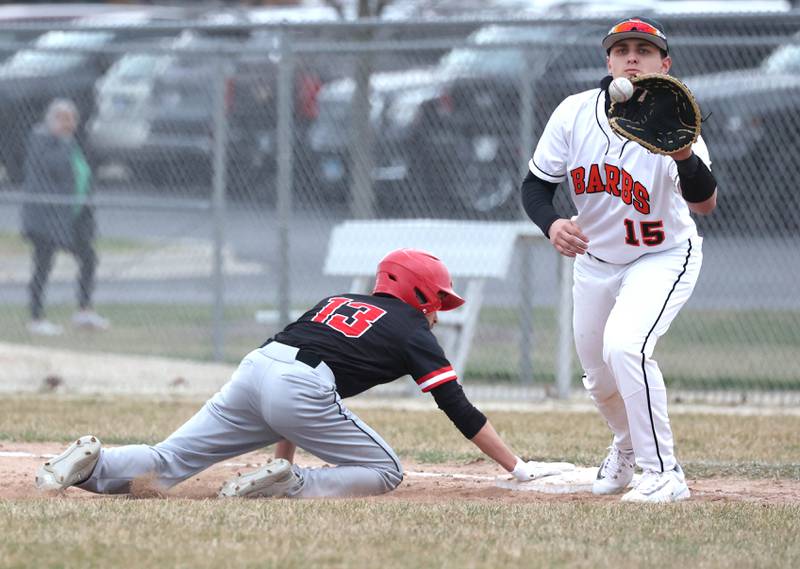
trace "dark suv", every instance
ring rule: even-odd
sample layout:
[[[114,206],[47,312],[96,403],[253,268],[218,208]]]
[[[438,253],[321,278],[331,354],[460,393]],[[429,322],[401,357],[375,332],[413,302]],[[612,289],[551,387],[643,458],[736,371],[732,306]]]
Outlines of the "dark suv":
[[[19,51],[0,66],[0,123],[4,134],[0,141],[0,158],[4,163],[8,177],[15,182],[21,181],[25,142],[32,125],[42,119],[45,108],[55,97],[65,97],[73,99],[82,117],[90,113],[92,106],[92,90],[94,82],[110,63],[110,56],[96,53],[60,52],[47,50],[62,48],[97,48],[114,41],[114,34],[104,31],[52,31],[42,35],[31,48]]]
[[[468,38],[468,46],[450,51],[436,66],[371,76],[372,125],[375,133],[373,181],[380,205],[393,212],[423,216],[452,214],[459,217],[506,217],[518,213],[516,193],[529,148],[522,148],[525,137],[520,119],[522,90],[529,89],[531,110],[530,133],[545,119],[553,107],[549,105],[551,87],[543,88],[540,79],[552,71],[584,66],[593,60],[602,61],[595,45],[581,41],[584,34],[598,33],[596,26],[555,24],[536,26],[490,26],[479,29]],[[340,199],[348,191],[349,131],[354,83],[350,79],[324,86],[319,97],[319,118],[311,128],[309,139],[316,158],[318,184],[332,199]]]
[[[79,30],[51,31],[42,34],[28,47],[18,51],[0,65],[0,126],[4,135],[0,138],[0,159],[5,166],[7,176],[14,182],[21,181],[26,139],[33,124],[41,120],[46,107],[53,98],[65,97],[74,100],[83,121],[94,109],[94,83],[119,55],[110,51],[102,52],[104,47],[116,43],[129,43],[149,36],[165,34],[157,29],[134,30],[130,28],[110,29],[107,18],[96,17],[76,22],[85,28]],[[128,15],[125,25],[138,22],[133,15]],[[143,14],[138,21],[150,21],[153,17]]]
[[[800,57],[800,33],[787,43],[779,47],[756,68],[685,77],[684,80],[696,96],[704,113],[712,115],[703,124],[703,138],[707,142],[713,163],[712,167],[721,189],[718,214],[738,228],[748,227],[759,230],[777,228],[797,229],[800,225],[800,199],[796,190],[796,181],[800,175]]]
[[[145,60],[146,73],[138,78],[140,85],[134,94],[126,97],[126,109],[137,109],[135,119],[139,129],[109,145],[118,121],[113,120],[113,107],[93,118],[91,137],[98,144],[95,153],[104,162],[123,162],[135,176],[159,186],[189,187],[208,195],[212,177],[215,111],[214,86],[219,77],[221,59],[225,60],[229,74],[224,85],[224,117],[227,127],[227,185],[236,193],[250,193],[260,198],[270,197],[272,192],[270,180],[275,168],[275,139],[278,65],[279,61],[277,37],[273,30],[256,30],[229,34],[185,33],[173,43],[174,53]],[[295,75],[294,130],[296,136],[301,136],[310,120],[316,115],[316,95],[321,83],[317,70],[300,66]],[[109,90],[108,97],[116,96]]]

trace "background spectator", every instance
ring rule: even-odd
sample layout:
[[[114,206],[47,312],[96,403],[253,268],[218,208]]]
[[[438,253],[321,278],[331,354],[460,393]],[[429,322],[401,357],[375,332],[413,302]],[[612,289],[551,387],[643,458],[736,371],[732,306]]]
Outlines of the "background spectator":
[[[63,332],[62,327],[45,319],[43,303],[44,292],[56,252],[62,248],[74,255],[79,265],[78,292],[79,309],[73,316],[72,322],[75,326],[98,329],[107,329],[110,323],[92,309],[91,296],[94,288],[97,259],[94,244],[96,226],[92,207],[86,202],[92,187],[92,175],[90,167],[74,135],[79,122],[78,112],[73,102],[67,99],[54,99],[48,107],[42,123],[35,125],[29,137],[26,154],[24,190],[38,199],[25,202],[22,211],[22,233],[33,244],[33,271],[29,285],[31,320],[28,325],[29,333],[45,335],[57,335]],[[47,203],[48,198],[57,203]]]

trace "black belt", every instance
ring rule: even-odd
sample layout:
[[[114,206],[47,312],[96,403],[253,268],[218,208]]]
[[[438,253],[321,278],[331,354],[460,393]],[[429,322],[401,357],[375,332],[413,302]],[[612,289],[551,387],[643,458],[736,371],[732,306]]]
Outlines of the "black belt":
[[[295,360],[305,364],[313,368],[315,368],[323,361],[318,355],[311,351],[306,349],[300,348],[295,356]],[[262,347],[274,341],[273,339],[268,339],[262,346]]]
[[[316,354],[308,350],[304,349],[299,349],[295,357],[296,360],[305,364],[315,369],[323,360]]]

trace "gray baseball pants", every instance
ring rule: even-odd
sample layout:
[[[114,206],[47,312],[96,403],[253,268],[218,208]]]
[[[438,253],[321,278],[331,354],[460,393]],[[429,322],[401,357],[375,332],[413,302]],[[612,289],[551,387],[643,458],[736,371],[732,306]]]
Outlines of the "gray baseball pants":
[[[331,468],[292,468],[304,483],[292,498],[363,496],[382,494],[396,488],[402,480],[403,475],[399,460],[387,443],[344,405],[335,389],[334,375],[323,361],[315,369],[295,359],[298,349],[274,341],[264,347],[250,352],[242,361],[230,380],[190,419],[164,441],[154,446],[132,445],[102,450],[99,460],[90,478],[78,487],[93,492],[111,494],[128,493],[133,479],[149,476],[164,488],[170,488],[214,464],[286,439],[335,467]]]

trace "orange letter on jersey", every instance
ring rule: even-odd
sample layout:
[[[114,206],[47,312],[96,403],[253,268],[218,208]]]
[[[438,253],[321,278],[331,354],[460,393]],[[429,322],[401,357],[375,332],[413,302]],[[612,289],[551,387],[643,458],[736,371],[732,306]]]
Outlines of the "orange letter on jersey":
[[[585,190],[585,181],[584,183],[585,169],[582,167],[577,167],[570,172],[570,176],[571,176],[575,193],[577,195],[583,194]]]
[[[632,177],[626,170],[622,169],[621,172],[621,179],[622,185],[621,194],[621,198],[625,204],[630,205],[632,201],[632,194],[634,182]]]
[[[604,169],[605,167],[606,182],[605,191],[613,196],[620,197],[620,192],[619,186],[620,178],[620,172],[617,166],[609,164],[605,164]]]
[[[599,172],[599,168],[597,164],[592,164],[590,168],[589,178],[588,183],[587,193],[600,193],[605,191],[604,185],[601,177]]]
[[[649,193],[643,185],[637,181],[634,185],[633,196],[633,204],[635,209],[639,212],[645,215],[650,214],[649,197]]]

